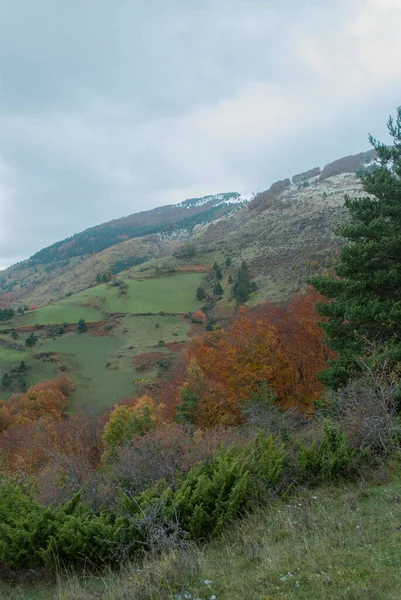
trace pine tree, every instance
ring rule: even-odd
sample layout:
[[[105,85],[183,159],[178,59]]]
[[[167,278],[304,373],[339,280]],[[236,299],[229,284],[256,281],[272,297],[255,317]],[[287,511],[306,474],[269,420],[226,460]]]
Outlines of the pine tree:
[[[224,292],[222,287],[220,283],[219,282],[215,284],[213,290],[214,295],[221,296],[222,296]]]
[[[363,177],[363,187],[372,197],[346,198],[345,203],[351,219],[337,232],[350,243],[342,248],[336,271],[337,276],[316,277],[310,281],[319,292],[332,301],[318,306],[320,314],[328,319],[323,326],[331,348],[338,352],[338,358],[329,362],[329,368],[321,374],[321,380],[332,388],[338,388],[359,371],[359,358],[366,343],[375,344],[387,349],[395,361],[401,360],[401,107],[398,107],[396,122],[390,116],[388,128],[393,141],[393,146],[386,146],[369,135],[369,140],[377,152],[379,167]]]
[[[28,347],[32,347],[37,343],[38,339],[38,337],[32,332],[27,338],[25,341],[25,345]]]
[[[251,292],[255,291],[257,287],[255,283],[250,280],[249,271],[247,263],[243,261],[239,270],[237,274],[233,288],[233,294],[236,299],[239,303],[243,303],[247,301]]]
[[[205,297],[206,296],[205,289],[201,286],[200,285],[197,289],[196,294],[196,299],[200,301],[202,301]]]
[[[213,266],[213,267],[217,281],[221,281],[223,277],[221,269],[217,263],[216,261]]]
[[[79,319],[77,326],[77,329],[79,333],[83,333],[87,331],[88,329],[88,327],[84,319]]]

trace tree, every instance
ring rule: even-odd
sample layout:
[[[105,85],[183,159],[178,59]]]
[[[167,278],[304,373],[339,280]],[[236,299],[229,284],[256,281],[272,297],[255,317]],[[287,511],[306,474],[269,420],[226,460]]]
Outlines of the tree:
[[[223,277],[221,269],[217,263],[216,261],[213,266],[213,267],[217,281],[221,281]]]
[[[349,243],[342,248],[335,276],[315,277],[310,281],[319,292],[327,297],[331,302],[319,305],[319,313],[328,319],[323,325],[330,347],[338,353],[338,357],[329,362],[329,368],[321,374],[321,380],[335,389],[343,385],[360,370],[359,358],[366,342],[386,347],[395,361],[401,361],[401,108],[399,106],[395,123],[390,116],[388,128],[393,141],[393,146],[385,146],[369,135],[370,141],[377,153],[380,166],[371,173],[366,174],[363,179],[364,190],[373,196],[356,198],[346,198],[345,204],[349,214],[349,222],[337,231]]]
[[[248,267],[247,263],[243,261],[239,270],[237,274],[233,288],[233,294],[236,299],[238,303],[243,303],[247,301],[251,292],[255,291],[257,287],[255,283],[251,281]]]
[[[223,289],[220,283],[219,282],[215,284],[213,290],[214,295],[221,296],[223,295]]]
[[[205,384],[205,379],[204,374],[197,361],[196,358],[192,357],[186,372],[186,379],[184,383],[178,390],[178,395],[179,403],[177,407],[177,412],[176,421],[179,423],[187,423],[194,424],[197,413],[201,394]]]
[[[28,371],[27,370],[28,368],[26,362],[23,360],[21,360],[19,367],[19,371],[22,372]]]
[[[200,285],[197,289],[196,294],[196,299],[200,301],[201,301],[205,298],[206,294],[205,293],[205,289],[201,286]]]
[[[5,309],[0,309],[0,321],[5,321],[9,320],[13,318],[15,314],[15,311],[11,308],[7,308]]]
[[[30,348],[31,347],[35,346],[38,340],[38,337],[32,332],[25,341],[25,345]]]
[[[324,368],[326,359],[330,354],[323,341],[324,333],[317,323],[316,302],[316,293],[309,290],[288,303],[282,304],[267,303],[249,311],[241,307],[230,326],[225,330],[210,332],[200,339],[194,339],[191,348],[186,355],[186,364],[191,366],[191,360],[195,359],[191,372],[196,373],[194,364],[202,375],[202,385],[195,385],[200,378],[190,377],[188,370],[182,379],[184,385],[178,389],[178,405],[191,412],[196,423],[203,426],[230,425],[239,423],[243,417],[240,406],[260,390],[260,385],[264,382],[275,395],[279,404],[286,407],[295,406],[309,410],[315,401],[319,401],[324,387],[316,378],[316,374]]]
[[[77,326],[77,329],[79,333],[83,333],[87,331],[88,328],[86,323],[84,319],[79,319]]]
[[[116,405],[110,415],[109,420],[104,428],[103,441],[108,450],[127,441],[135,435],[143,435],[158,424],[162,422],[164,408],[163,404],[156,405],[153,399],[146,394],[136,400],[133,406],[123,405]]]
[[[233,283],[233,279],[231,275],[231,273],[228,278],[228,283],[231,284]]]
[[[225,264],[226,266],[230,266],[232,262],[231,258],[228,255],[225,260]]]
[[[180,247],[176,254],[178,257],[187,258],[191,258],[195,256],[196,252],[196,248],[192,243],[188,242],[184,242]]]
[[[11,385],[12,381],[12,379],[9,373],[7,372],[5,372],[2,377],[1,382],[1,386],[5,388],[7,388]]]

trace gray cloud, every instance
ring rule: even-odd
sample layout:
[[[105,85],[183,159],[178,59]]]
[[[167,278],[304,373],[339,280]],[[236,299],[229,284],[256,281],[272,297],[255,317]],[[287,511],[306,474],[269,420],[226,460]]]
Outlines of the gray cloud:
[[[150,0],[146,4],[127,0],[71,0],[59,3],[54,0],[0,0],[0,268],[26,257],[47,244],[103,221],[191,196],[233,189],[248,194],[268,187],[273,180],[366,148],[368,130],[385,139],[385,120],[399,102],[401,85],[401,0],[365,0],[330,2],[284,0],[277,4],[259,0],[204,0],[196,4],[183,0]]]

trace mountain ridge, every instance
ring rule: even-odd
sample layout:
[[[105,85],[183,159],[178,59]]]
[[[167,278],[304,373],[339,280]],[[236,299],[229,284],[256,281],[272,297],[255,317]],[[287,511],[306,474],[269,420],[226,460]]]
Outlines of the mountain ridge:
[[[201,254],[214,249],[249,261],[254,276],[267,277],[267,266],[282,273],[288,269],[293,269],[301,255],[313,261],[319,255],[339,245],[331,231],[343,218],[343,196],[363,193],[361,182],[354,173],[371,165],[375,157],[374,150],[332,161],[321,170],[317,167],[271,185],[269,189],[255,195],[249,202],[236,192],[228,192],[187,199],[179,203],[167,205],[133,214],[94,226],[40,250],[28,259],[0,272],[0,304],[7,305],[18,302],[40,305],[60,299],[67,294],[73,294],[90,286],[97,274],[110,270],[115,273],[175,254],[184,241],[195,245]],[[288,293],[297,286],[288,285],[288,274],[277,276],[271,273],[270,277],[280,280],[278,287],[285,287]],[[310,230],[323,227],[324,233],[314,240]],[[296,239],[293,250],[288,247],[287,239]],[[267,296],[280,296],[276,289]],[[265,234],[273,230],[273,235],[264,240]],[[299,266],[294,269],[300,273]]]

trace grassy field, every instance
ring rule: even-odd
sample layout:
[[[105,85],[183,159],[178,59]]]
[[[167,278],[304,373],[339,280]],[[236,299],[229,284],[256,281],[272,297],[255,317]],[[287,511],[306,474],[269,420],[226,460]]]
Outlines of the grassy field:
[[[259,510],[234,526],[215,542],[150,561],[142,568],[132,565],[115,574],[106,574],[102,577],[61,577],[57,586],[13,587],[3,585],[0,589],[0,598],[12,600],[87,600],[94,598],[113,600],[132,598],[183,600],[284,600],[401,600],[401,478],[399,474],[390,482],[384,468],[376,479],[349,484],[340,484],[302,490],[289,499],[272,502],[268,508]]]
[[[84,334],[69,333],[54,339],[44,339],[35,348],[37,352],[57,352],[62,363],[68,367],[72,379],[77,386],[77,390],[72,395],[69,402],[69,410],[75,412],[85,408],[95,407],[95,409],[110,406],[124,398],[131,397],[136,393],[136,380],[143,379],[147,381],[154,379],[156,373],[155,369],[142,373],[134,365],[134,357],[145,353],[156,352],[169,355],[168,349],[158,343],[162,341],[166,343],[184,341],[190,328],[189,322],[174,316],[159,316],[143,317],[128,315],[105,336],[95,336],[88,332]]]
[[[112,405],[124,398],[131,397],[137,392],[137,380],[151,381],[157,376],[157,365],[149,365],[142,368],[134,360],[136,356],[150,353],[171,354],[164,344],[186,341],[190,326],[189,322],[177,316],[160,316],[159,311],[181,313],[196,310],[200,304],[195,298],[196,290],[204,276],[200,273],[180,273],[170,276],[138,280],[127,279],[128,293],[119,298],[118,288],[105,285],[96,286],[66,299],[15,318],[12,323],[15,327],[23,325],[41,325],[77,322],[81,317],[87,321],[100,321],[110,312],[127,314],[100,336],[93,335],[90,331],[82,335],[77,332],[47,337],[46,328],[35,330],[39,340],[33,349],[35,353],[52,352],[57,353],[60,364],[64,363],[77,387],[70,400],[69,407],[72,412],[93,406],[97,409]],[[56,375],[58,365],[31,358],[30,352],[11,350],[0,347],[0,374],[18,365],[20,361],[29,359],[29,369],[26,379],[28,385]],[[13,390],[0,388],[0,398],[7,399]],[[21,333],[17,341],[23,349],[27,333]],[[154,316],[135,316],[143,312],[155,313]],[[9,335],[3,337],[9,342],[13,342]]]
[[[0,376],[14,367],[18,367],[22,360],[24,360],[28,367],[28,369],[25,375],[26,382],[28,387],[46,379],[54,377],[56,374],[56,365],[36,359],[34,358],[32,353],[24,350],[12,350],[8,349],[3,346],[0,346]],[[13,392],[19,391],[19,389],[7,388],[0,388],[0,400],[7,400]]]
[[[78,305],[72,297],[54,304],[50,304],[46,306],[33,311],[30,311],[24,315],[18,316],[13,319],[13,324],[15,327],[25,325],[37,325],[56,324],[65,322],[69,323],[78,322],[79,318],[88,321],[98,321],[103,319],[102,313],[94,307]]]
[[[147,313],[157,313],[161,311],[179,313],[190,312],[198,309],[201,303],[196,300],[196,290],[203,278],[203,274],[195,273],[177,273],[172,275],[157,278],[127,279],[128,293],[120,297],[118,288],[108,286],[104,284],[85,290],[69,299],[77,304],[96,302],[107,312],[118,312],[130,314]]]

